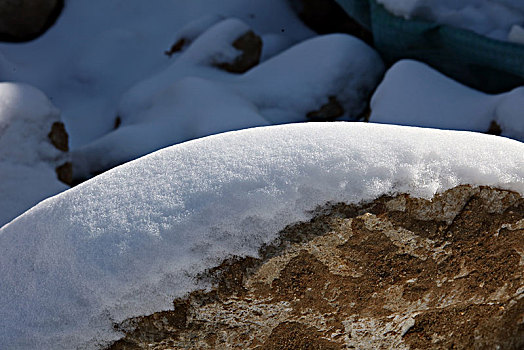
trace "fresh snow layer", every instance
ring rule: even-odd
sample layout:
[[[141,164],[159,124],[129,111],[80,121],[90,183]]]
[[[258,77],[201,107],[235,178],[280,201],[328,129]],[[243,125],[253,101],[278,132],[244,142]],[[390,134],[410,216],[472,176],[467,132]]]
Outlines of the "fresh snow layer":
[[[262,244],[272,241],[280,230],[289,224],[310,218],[312,210],[328,201],[354,203],[372,200],[384,194],[407,193],[426,198],[460,184],[488,185],[516,191],[524,196],[524,145],[514,140],[469,132],[445,131],[375,124],[338,122],[295,124],[257,128],[207,137],[167,148],[116,168],[61,194],[44,201],[0,229],[0,313],[0,343],[7,349],[52,349],[95,348],[119,337],[112,327],[112,322],[171,308],[173,299],[197,287],[194,276],[231,255],[255,255]]]
[[[377,52],[357,38],[342,34],[319,36],[296,45],[253,68],[246,73],[234,75],[219,71],[211,66],[214,61],[230,61],[238,55],[231,43],[250,28],[237,19],[226,19],[213,24],[202,34],[166,69],[134,86],[124,94],[119,109],[121,124],[119,128],[73,152],[74,176],[80,179],[85,179],[115,166],[157,150],[177,143],[222,132],[266,125],[306,121],[308,112],[316,111],[329,101],[329,97],[335,98],[345,111],[339,119],[354,120],[365,110],[369,98],[384,73],[384,65]],[[207,19],[206,24],[216,19]]]
[[[506,40],[518,42],[524,44],[524,38],[522,34],[524,23],[524,2],[519,0],[406,0],[377,0],[377,2],[383,4],[389,11],[398,16],[401,16],[407,19],[420,19],[445,24],[470,30],[482,35],[501,40]]]
[[[60,110],[70,133],[73,149],[103,135],[112,129],[119,100],[122,94],[134,84],[147,78],[170,65],[177,55],[170,58],[164,54],[180,37],[187,34],[191,40],[221,18],[235,17],[243,21],[264,39],[268,38],[270,44],[263,54],[267,57],[291,45],[314,35],[297,17],[286,0],[223,0],[219,1],[199,0],[157,0],[153,2],[141,0],[94,0],[86,1],[68,0],[58,20],[42,37],[27,43],[0,43],[0,74],[3,80],[24,82],[37,87],[46,93]]]
[[[61,120],[59,112],[42,92],[35,88],[25,84],[0,82],[0,227],[43,199],[65,190],[67,186],[58,181],[54,169],[60,162],[64,162],[62,153],[51,144],[48,137],[52,124]]]
[[[448,129],[487,132],[492,122],[496,122],[500,127],[502,131],[501,135],[524,141],[524,87],[520,87],[509,92],[497,95],[489,95],[465,86],[447,77],[423,63],[410,60],[403,60],[398,62],[389,69],[371,99],[371,113],[369,121],[373,122],[404,125]]]

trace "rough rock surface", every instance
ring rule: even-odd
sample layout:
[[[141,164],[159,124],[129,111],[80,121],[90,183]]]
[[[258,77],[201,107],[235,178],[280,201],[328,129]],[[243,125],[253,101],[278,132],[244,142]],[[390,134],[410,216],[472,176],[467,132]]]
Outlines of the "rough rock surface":
[[[214,290],[193,292],[188,298],[174,300],[174,311],[166,311],[126,321],[117,327],[126,333],[125,337],[112,345],[111,349],[399,349],[522,349],[524,345],[524,199],[516,193],[483,187],[460,186],[437,196],[430,201],[402,195],[382,198],[359,207],[339,204],[323,208],[312,221],[285,228],[278,242],[261,250],[259,258],[232,258],[203,276],[216,282]]]
[[[0,40],[9,41],[25,41],[33,39],[37,37],[41,34],[54,23],[63,8],[64,4],[64,0],[2,0],[0,3]]]

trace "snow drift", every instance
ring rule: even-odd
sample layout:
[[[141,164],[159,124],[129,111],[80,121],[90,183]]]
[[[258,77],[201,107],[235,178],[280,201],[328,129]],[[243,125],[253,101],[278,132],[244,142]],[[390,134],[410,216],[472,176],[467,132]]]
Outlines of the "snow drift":
[[[196,287],[194,276],[230,255],[255,255],[262,244],[270,241],[288,224],[311,217],[310,210],[329,201],[355,203],[374,199],[381,195],[405,192],[426,198],[460,184],[489,185],[524,193],[524,144],[509,139],[467,132],[442,131],[395,126],[340,122],[299,124],[258,128],[212,136],[167,148],[116,168],[68,191],[42,202],[0,230],[0,303],[1,307],[0,340],[8,349],[55,349],[92,348],[118,338],[111,324],[130,317],[170,308],[173,299]]]

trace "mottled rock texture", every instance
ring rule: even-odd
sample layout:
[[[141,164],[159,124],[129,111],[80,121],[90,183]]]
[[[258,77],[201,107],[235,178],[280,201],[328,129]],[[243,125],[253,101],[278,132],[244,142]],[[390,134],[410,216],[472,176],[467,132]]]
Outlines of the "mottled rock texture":
[[[110,349],[410,349],[524,349],[524,199],[515,193],[491,188],[461,186],[436,196],[430,201],[402,195],[382,198],[361,206],[338,204],[319,209],[317,216],[309,222],[288,227],[281,234],[278,242],[261,250],[259,258],[232,258],[203,276],[216,282],[211,292],[196,291],[186,298],[174,300],[174,310],[129,320],[117,327],[126,333],[125,337],[112,345]]]

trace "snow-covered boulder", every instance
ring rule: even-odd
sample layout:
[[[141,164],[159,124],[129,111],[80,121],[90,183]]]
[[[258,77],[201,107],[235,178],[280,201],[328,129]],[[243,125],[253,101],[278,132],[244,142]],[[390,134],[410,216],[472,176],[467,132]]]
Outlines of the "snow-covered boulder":
[[[285,226],[311,217],[314,208],[327,202],[355,204],[373,200],[383,195],[402,193],[427,198],[461,184],[494,186],[524,194],[524,145],[514,140],[469,132],[443,131],[364,123],[340,123],[296,124],[258,128],[212,136],[167,148],[116,168],[41,203],[0,229],[0,342],[8,349],[53,349],[92,348],[121,337],[112,326],[128,318],[169,309],[174,298],[201,286],[194,277],[231,255],[255,256],[262,245],[273,241]]]
[[[187,297],[174,300],[174,309],[128,320],[118,326],[127,334],[108,349],[176,349],[197,348],[203,350],[238,348],[249,350],[298,349],[460,349],[492,348],[497,349],[521,349],[524,345],[524,334],[522,312],[524,305],[524,270],[521,265],[524,248],[524,198],[513,192],[465,186],[459,186],[426,200],[403,195],[384,197],[360,206],[339,204],[322,208],[312,220],[288,227],[279,233],[278,243],[262,248],[259,258],[230,258],[204,275],[215,282],[215,287],[206,292],[196,291]]]
[[[63,165],[67,160],[64,153],[68,147],[67,134],[61,121],[59,112],[41,91],[29,85],[5,82],[0,84],[0,226],[6,223],[45,198],[67,189],[65,185],[58,180],[55,168],[60,167],[59,173],[63,181],[67,181],[71,173],[67,174],[68,165]]]
[[[216,67],[217,62],[233,61],[244,54],[231,46],[237,39],[250,32],[249,27],[239,20],[227,19],[212,26],[183,51],[167,69],[131,88],[122,99],[119,111],[120,128],[73,152],[74,175],[79,179],[85,179],[120,164],[161,148],[188,140],[221,132],[257,126],[324,119],[354,120],[366,109],[369,97],[381,78],[384,70],[384,65],[376,52],[363,42],[349,35],[337,34],[322,36],[302,42],[240,75],[226,73]]]
[[[402,60],[393,65],[386,73],[385,77],[372,96],[370,122],[395,124],[435,128],[487,132],[495,125],[500,135],[509,137],[519,140],[524,140],[524,125],[523,121],[524,101],[524,88],[521,87],[509,92],[497,95],[490,95],[467,87],[447,77],[423,63],[411,60]]]

